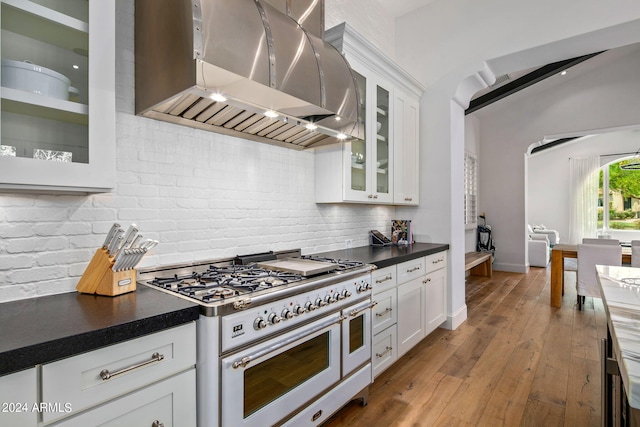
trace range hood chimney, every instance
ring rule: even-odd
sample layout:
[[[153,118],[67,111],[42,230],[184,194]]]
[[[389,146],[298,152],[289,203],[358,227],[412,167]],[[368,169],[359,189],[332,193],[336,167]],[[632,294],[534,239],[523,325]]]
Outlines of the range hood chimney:
[[[135,0],[135,50],[136,114],[156,119],[296,149],[304,149],[355,139],[364,139],[364,129],[360,119],[359,98],[353,74],[344,57],[332,46],[324,41],[324,0]]]

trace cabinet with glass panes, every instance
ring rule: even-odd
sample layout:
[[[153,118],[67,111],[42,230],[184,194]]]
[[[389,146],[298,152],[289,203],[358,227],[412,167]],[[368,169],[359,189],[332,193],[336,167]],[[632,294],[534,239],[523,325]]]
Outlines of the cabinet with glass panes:
[[[107,191],[114,186],[115,170],[115,3],[80,0],[1,0],[1,22],[0,51],[2,62],[0,96],[1,100],[0,117],[0,189],[34,191],[47,191],[94,192]]]
[[[315,152],[316,202],[321,203],[358,202],[384,204],[418,204],[418,125],[417,106],[422,87],[384,55],[345,23],[331,29],[325,33],[326,39],[345,55],[352,69],[360,95],[360,119],[365,132],[365,139],[346,142],[340,145],[316,148]]]

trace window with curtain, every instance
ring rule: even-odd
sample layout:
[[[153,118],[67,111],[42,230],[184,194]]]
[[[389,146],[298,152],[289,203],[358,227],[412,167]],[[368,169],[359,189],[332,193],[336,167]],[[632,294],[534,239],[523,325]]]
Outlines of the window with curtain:
[[[465,226],[475,226],[477,223],[477,160],[471,153],[465,153],[464,164],[464,210]]]
[[[599,188],[598,181],[600,165],[600,161],[598,156],[583,158],[573,158],[569,159],[569,181],[570,201],[569,242],[575,244],[580,243],[584,237],[596,237],[597,225],[598,197],[598,192]]]

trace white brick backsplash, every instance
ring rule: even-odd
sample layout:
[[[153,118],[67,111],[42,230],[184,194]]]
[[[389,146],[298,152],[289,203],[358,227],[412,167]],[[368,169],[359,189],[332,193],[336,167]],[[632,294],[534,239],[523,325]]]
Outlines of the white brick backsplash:
[[[116,97],[116,187],[112,192],[92,195],[75,195],[0,194],[0,302],[42,295],[73,291],[86,266],[114,221],[124,228],[135,222],[145,238],[159,239],[160,243],[139,264],[145,267],[223,258],[272,250],[301,249],[304,254],[344,248],[345,239],[352,239],[355,246],[368,244],[368,231],[374,228],[388,234],[395,211],[394,207],[357,205],[323,205],[314,203],[314,151],[298,151],[134,116],[133,0],[116,2],[118,21],[116,45],[117,92]],[[350,2],[334,0],[327,2],[327,14],[334,17],[332,3],[351,8]],[[371,16],[366,14],[357,25],[362,26]],[[381,31],[375,38],[386,38],[389,34]]]

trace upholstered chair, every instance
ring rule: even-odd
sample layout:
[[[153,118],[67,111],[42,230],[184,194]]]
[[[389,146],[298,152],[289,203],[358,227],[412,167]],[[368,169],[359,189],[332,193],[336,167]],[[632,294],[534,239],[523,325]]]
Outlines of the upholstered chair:
[[[606,244],[577,244],[577,262],[578,266],[576,283],[578,310],[581,310],[583,304],[586,296],[601,298],[601,294],[597,280],[595,265],[604,265],[621,266],[622,249],[620,245]]]

